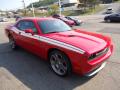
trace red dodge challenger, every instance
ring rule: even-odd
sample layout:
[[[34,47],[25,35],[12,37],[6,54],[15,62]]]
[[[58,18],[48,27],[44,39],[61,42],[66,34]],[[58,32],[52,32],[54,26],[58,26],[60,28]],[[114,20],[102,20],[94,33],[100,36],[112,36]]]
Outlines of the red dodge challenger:
[[[113,51],[113,44],[110,37],[104,36],[103,35],[85,31],[77,29],[71,29],[71,27],[70,27],[62,21],[57,19],[51,18],[24,18],[18,21],[13,25],[8,26],[5,30],[7,35],[9,39],[9,45],[10,43],[12,49],[16,49],[18,45],[19,46],[41,57],[42,59],[47,60],[50,62],[50,65],[52,69],[57,75],[61,76],[65,76],[71,73],[72,71],[79,74],[80,75],[89,76],[87,77],[92,76],[96,74],[105,66],[106,62],[106,61],[111,55]]]

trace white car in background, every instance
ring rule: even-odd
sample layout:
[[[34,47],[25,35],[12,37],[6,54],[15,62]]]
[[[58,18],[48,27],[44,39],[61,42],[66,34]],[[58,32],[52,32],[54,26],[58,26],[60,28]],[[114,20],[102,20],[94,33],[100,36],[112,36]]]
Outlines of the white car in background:
[[[7,22],[8,21],[7,18],[3,17],[0,17],[0,22]]]
[[[112,14],[113,13],[113,9],[112,8],[108,8],[106,11],[106,14]]]

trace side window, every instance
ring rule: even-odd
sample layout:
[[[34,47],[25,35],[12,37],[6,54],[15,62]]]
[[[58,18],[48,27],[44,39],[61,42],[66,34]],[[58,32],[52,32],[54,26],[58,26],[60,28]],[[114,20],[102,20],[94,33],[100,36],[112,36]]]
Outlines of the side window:
[[[21,21],[17,24],[17,28],[22,31],[23,31],[27,29],[32,29],[34,33],[37,33],[37,30],[33,22],[31,21]]]
[[[26,29],[24,23],[24,21],[22,21],[18,22],[18,24],[16,26],[19,30],[24,31]]]
[[[29,21],[25,23],[27,28],[25,29],[32,29],[34,33],[37,33],[37,30],[33,22],[31,21]]]

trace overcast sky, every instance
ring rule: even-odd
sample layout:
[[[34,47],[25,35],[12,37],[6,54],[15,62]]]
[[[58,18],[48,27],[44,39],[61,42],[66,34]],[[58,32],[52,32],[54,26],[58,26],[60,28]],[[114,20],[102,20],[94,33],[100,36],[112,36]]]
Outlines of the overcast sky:
[[[22,0],[1,0],[0,3],[0,10],[7,10],[16,9],[23,8],[23,5]],[[37,0],[24,0],[26,5],[26,6],[30,4],[32,2],[39,1]]]

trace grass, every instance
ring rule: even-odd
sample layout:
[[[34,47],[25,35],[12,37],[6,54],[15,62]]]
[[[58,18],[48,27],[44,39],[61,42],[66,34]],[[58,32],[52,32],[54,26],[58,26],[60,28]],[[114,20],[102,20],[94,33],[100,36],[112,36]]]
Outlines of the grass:
[[[41,17],[48,16],[47,13],[35,13],[36,18],[37,17]],[[23,15],[21,16],[29,17],[33,17],[33,14],[31,13],[27,13],[27,15]]]
[[[94,8],[90,9],[86,11],[83,15],[86,15],[95,14],[103,10],[104,9],[106,8],[103,6],[98,5]]]

